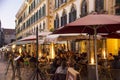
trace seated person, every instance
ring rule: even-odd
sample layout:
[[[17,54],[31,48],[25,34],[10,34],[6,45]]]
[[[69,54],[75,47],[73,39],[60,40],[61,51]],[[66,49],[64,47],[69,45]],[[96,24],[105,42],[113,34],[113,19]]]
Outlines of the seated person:
[[[110,54],[109,52],[108,59],[110,61],[114,60],[114,58],[111,52]]]
[[[67,72],[67,70],[66,61],[63,61],[59,67],[57,69],[55,73],[66,74]]]
[[[62,65],[58,67],[53,78],[53,80],[66,80],[67,69],[66,62],[67,61],[64,61],[60,64]]]
[[[47,54],[45,52],[39,60],[41,66],[43,66],[47,64],[48,63]]]
[[[120,69],[120,61],[118,56],[114,56],[114,59],[111,64],[111,68],[114,69]]]
[[[59,55],[58,57],[57,55],[50,66],[50,73],[54,74],[57,68],[60,66],[61,62],[59,58]]]

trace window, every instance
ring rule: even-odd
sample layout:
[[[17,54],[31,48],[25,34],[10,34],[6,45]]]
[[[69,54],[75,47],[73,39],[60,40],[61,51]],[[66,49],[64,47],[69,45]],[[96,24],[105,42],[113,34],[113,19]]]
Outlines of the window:
[[[21,23],[23,18],[21,16],[19,20],[18,19],[18,24]]]
[[[33,2],[33,8],[35,8],[36,7],[35,0]]]
[[[55,0],[55,8],[58,8],[59,6],[59,0]]]
[[[34,32],[36,32],[36,28],[34,26]]]
[[[47,15],[46,14],[46,7],[44,3],[43,10],[43,16]]]
[[[59,27],[59,17],[60,16],[56,15],[56,19],[54,21],[54,29],[60,28]]]
[[[43,18],[44,14],[44,7],[42,7],[41,15]]]
[[[67,1],[65,0],[61,0],[61,4],[65,3]]]
[[[29,8],[28,12],[30,13],[31,9],[30,5]]]
[[[66,11],[64,11],[61,18],[61,26],[65,26],[63,25],[67,24],[67,14],[64,12]]]
[[[61,0],[59,0],[58,5],[59,7],[62,3]]]
[[[38,10],[36,13],[36,22],[38,19],[39,15],[38,14]]]
[[[64,3],[68,0],[63,0],[63,4]]]
[[[68,1],[66,0],[55,0],[55,2],[56,8],[60,6],[62,4]]]
[[[31,24],[33,24],[33,15],[31,18]]]
[[[87,14],[87,1],[85,0],[83,0],[81,7],[81,17],[88,15]]]
[[[39,27],[39,32],[41,32],[41,23]]]
[[[73,5],[69,14],[69,22],[75,21],[76,20],[76,16],[77,16],[76,14],[76,10]]]
[[[43,17],[42,16],[42,12],[40,7],[39,12],[39,18]]]
[[[25,29],[25,22],[23,25],[23,29]]]
[[[104,0],[95,0],[95,11],[99,13],[104,10]]]
[[[45,28],[45,22],[43,22],[43,32]]]
[[[35,14],[33,15],[34,19],[33,17],[33,22],[35,22]]]
[[[115,13],[116,15],[120,15],[120,0],[116,0],[116,4],[115,8],[116,6]]]

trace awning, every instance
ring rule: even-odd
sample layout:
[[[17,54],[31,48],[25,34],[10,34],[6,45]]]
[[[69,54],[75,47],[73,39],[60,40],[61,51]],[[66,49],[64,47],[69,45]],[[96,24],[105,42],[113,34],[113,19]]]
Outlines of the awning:
[[[70,40],[80,39],[84,39],[82,38],[87,39],[89,37],[86,37],[86,34],[52,34],[54,35],[50,35],[46,36],[45,41],[46,42],[52,42],[57,43],[59,41],[69,41],[67,40],[71,41]]]
[[[29,36],[21,39],[18,41],[27,41],[36,40],[36,35],[31,35]],[[42,36],[42,38],[50,34],[52,33],[50,32],[41,32],[39,33],[38,34],[39,38],[37,39],[41,39]]]

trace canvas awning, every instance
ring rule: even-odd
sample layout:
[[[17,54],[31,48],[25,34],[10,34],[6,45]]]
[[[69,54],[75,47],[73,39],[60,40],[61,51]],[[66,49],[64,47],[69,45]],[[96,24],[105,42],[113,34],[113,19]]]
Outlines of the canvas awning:
[[[19,40],[20,41],[29,41],[36,40],[36,35],[31,35],[29,36],[28,36]],[[44,37],[52,33],[50,32],[40,32],[39,34],[38,32],[38,37],[43,37],[42,38]],[[40,38],[40,39],[41,39],[41,38]]]
[[[87,39],[89,38],[85,35],[87,34],[52,34],[54,35],[50,35],[46,36],[45,41],[46,42],[54,42],[55,43],[59,41],[68,41],[78,39]]]

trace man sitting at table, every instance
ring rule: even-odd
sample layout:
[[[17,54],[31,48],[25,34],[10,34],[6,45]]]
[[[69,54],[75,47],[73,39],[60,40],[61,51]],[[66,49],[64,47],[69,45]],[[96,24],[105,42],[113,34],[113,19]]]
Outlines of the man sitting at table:
[[[67,69],[66,62],[67,61],[62,61],[61,66],[58,67],[55,73],[53,80],[66,80]]]

